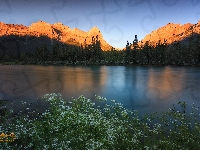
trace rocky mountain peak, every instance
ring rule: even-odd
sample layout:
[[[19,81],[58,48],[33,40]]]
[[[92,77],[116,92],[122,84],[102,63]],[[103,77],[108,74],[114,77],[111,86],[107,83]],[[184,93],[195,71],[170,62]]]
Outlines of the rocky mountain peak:
[[[58,40],[61,42],[74,45],[79,46],[85,42],[86,39],[86,45],[91,44],[93,35],[95,38],[98,34],[98,40],[100,40],[102,50],[110,50],[112,46],[109,45],[104,39],[99,29],[95,26],[89,31],[87,32],[81,30],[77,28],[71,29],[67,26],[64,26],[62,23],[58,22],[54,24],[50,24],[46,22],[40,20],[37,22],[33,23],[28,27],[23,25],[9,24],[5,24],[2,22],[0,22],[0,36],[4,36],[13,34],[22,36],[21,35],[26,36],[24,35],[31,36],[37,36],[35,37],[45,36],[49,37],[49,38]],[[70,44],[69,42],[70,40]]]
[[[100,33],[100,31],[95,25],[89,32],[98,33],[96,34]]]
[[[162,43],[164,43],[167,39],[166,44],[171,44],[175,42],[176,41],[182,41],[187,38],[193,34],[200,34],[200,22],[199,20],[197,24],[193,24],[189,23],[181,25],[181,24],[168,23],[168,24],[164,26],[159,28],[159,29],[153,31],[149,34],[144,37],[145,38],[138,42],[139,45],[145,45],[143,44],[147,41],[149,41],[150,44],[155,45],[160,41]]]

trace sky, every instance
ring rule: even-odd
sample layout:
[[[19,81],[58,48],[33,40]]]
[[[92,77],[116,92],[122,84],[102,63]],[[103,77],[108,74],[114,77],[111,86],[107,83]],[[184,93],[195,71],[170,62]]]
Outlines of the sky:
[[[137,34],[137,36],[139,41],[143,39],[146,35],[159,28],[169,23],[182,24],[190,23],[195,24],[200,20],[200,0],[183,0],[185,1],[177,0],[0,0],[0,22],[15,24],[22,24],[28,26],[35,22],[41,20],[51,24],[58,22],[60,22],[72,29],[77,28],[84,31],[89,31],[94,26],[98,27],[102,34],[105,40],[112,46],[118,48],[125,48],[127,41],[132,42]]]

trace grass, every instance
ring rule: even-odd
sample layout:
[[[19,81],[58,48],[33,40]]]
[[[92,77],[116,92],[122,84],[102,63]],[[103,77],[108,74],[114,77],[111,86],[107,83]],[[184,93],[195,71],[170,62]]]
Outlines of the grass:
[[[134,149],[148,150],[159,149],[163,150],[184,149],[193,150],[200,149],[200,124],[197,120],[199,119],[198,107],[192,106],[192,111],[189,116],[186,116],[186,103],[182,102],[177,103],[180,105],[181,111],[176,111],[175,106],[174,108],[162,113],[162,117],[158,117],[157,113],[154,114],[143,116],[143,119],[139,119],[137,111],[130,111],[124,108],[122,104],[117,103],[112,99],[109,106],[105,97],[96,96],[96,99],[101,102],[101,106],[97,106],[88,99],[82,96],[67,103],[62,99],[61,94],[45,94],[42,98],[50,103],[50,108],[43,113],[39,113],[36,111],[31,111],[31,109],[27,107],[12,121],[6,123],[7,119],[13,114],[13,109],[6,113],[0,126],[0,132],[7,134],[14,132],[17,138],[14,142],[0,142],[0,146],[4,149],[36,149],[40,150],[51,149],[74,149],[109,150],[123,150],[127,149],[130,150]],[[157,118],[157,122],[152,126],[149,125]],[[28,113],[23,114],[26,110]],[[25,101],[21,104],[25,105]],[[30,117],[34,115],[36,117]]]

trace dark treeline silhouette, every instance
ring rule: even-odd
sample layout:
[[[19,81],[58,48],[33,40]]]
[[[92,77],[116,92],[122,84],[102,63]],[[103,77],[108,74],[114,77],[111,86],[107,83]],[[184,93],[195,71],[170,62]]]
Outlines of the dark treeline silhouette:
[[[22,62],[25,64],[50,64],[55,61],[66,64],[88,64],[111,65],[156,65],[163,66],[167,65],[186,66],[200,66],[200,35],[191,36],[183,40],[184,41],[175,42],[169,45],[166,44],[166,40],[164,43],[159,42],[154,46],[147,41],[143,46],[139,47],[137,44],[137,40],[135,39],[132,44],[127,41],[126,50],[118,51],[113,48],[108,51],[102,51],[100,42],[98,39],[98,34],[95,38],[93,35],[91,44],[86,45],[86,41],[79,46],[78,43],[75,45],[63,43],[45,36],[40,37],[22,36],[18,36],[12,35],[10,36],[0,37],[0,59],[1,63],[6,62],[13,62],[17,63]],[[187,44],[181,44],[187,40]],[[70,39],[72,43],[74,39]]]

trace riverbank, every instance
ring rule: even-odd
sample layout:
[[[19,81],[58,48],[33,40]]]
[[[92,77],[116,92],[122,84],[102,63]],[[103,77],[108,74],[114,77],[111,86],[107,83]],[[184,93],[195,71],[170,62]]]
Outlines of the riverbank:
[[[90,65],[101,66],[179,66],[196,67],[200,67],[200,65],[188,65],[190,64],[180,65],[170,64],[166,65],[166,64],[161,65],[157,64],[135,64],[132,62],[125,63],[124,61],[111,62],[102,60],[102,61],[95,62],[89,61],[79,61],[72,63],[74,62],[64,61],[42,61],[26,62],[21,61],[9,62],[0,62],[0,65],[52,65],[59,66],[76,65],[80,65],[85,66],[89,65],[92,66]]]

